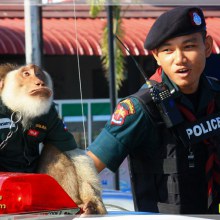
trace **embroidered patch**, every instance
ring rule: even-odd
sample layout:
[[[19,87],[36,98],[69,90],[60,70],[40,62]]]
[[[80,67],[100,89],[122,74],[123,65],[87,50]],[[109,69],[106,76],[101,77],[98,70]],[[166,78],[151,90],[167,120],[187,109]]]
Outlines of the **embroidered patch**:
[[[118,103],[117,108],[112,116],[111,120],[111,124],[114,125],[123,125],[126,117],[129,115],[129,111],[124,108],[120,103],[119,105]]]
[[[135,113],[135,109],[133,104],[131,100],[129,99],[127,99],[123,101],[120,103],[125,103],[128,107],[129,114],[134,114]]]
[[[39,135],[39,131],[33,129],[29,129],[31,130],[28,130],[28,135],[30,136],[37,137]]]
[[[40,124],[36,124],[35,127],[40,128],[44,130],[47,130],[47,127],[44,125]]]
[[[8,118],[1,118],[0,121],[0,129],[10,128],[11,122],[12,121]],[[14,123],[13,125],[12,123],[12,127],[15,127]]]
[[[198,13],[195,11],[190,13],[191,19],[191,21],[194,26],[198,26],[202,24],[202,20]]]
[[[64,124],[64,120],[63,122],[62,120],[64,129],[66,132],[68,129],[65,123]]]

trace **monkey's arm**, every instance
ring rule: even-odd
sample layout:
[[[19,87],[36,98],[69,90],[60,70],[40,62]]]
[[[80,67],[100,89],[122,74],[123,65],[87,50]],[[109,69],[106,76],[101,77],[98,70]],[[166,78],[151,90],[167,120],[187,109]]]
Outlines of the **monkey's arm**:
[[[105,214],[106,210],[101,197],[101,187],[99,177],[96,170],[93,162],[91,158],[86,155],[84,151],[77,148],[73,150],[62,152],[52,145],[47,144],[44,148],[40,157],[38,172],[42,173],[46,173],[56,179],[57,181],[75,202],[84,210],[86,214]]]
[[[99,177],[93,161],[85,152],[86,151],[77,148],[77,149],[72,150],[68,151],[65,152],[74,164],[78,178],[80,197],[84,204],[91,202],[96,205],[97,212],[101,214],[105,214],[106,210],[102,201],[102,190]]]

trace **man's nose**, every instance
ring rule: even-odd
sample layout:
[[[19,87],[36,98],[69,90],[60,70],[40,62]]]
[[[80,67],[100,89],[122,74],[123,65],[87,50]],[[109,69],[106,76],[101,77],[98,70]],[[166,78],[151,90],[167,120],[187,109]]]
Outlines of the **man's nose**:
[[[177,65],[181,65],[186,63],[187,59],[185,55],[184,51],[178,49],[177,51],[176,49],[175,56],[175,64]]]

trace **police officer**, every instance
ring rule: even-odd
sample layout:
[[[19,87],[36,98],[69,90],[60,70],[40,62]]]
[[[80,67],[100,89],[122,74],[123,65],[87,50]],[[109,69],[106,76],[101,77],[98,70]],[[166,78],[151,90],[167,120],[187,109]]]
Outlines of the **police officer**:
[[[115,172],[126,157],[129,156],[130,166],[132,173],[131,177],[134,196],[136,203],[136,210],[150,212],[191,214],[218,213],[218,186],[216,182],[220,182],[218,176],[218,154],[220,142],[217,135],[220,130],[219,112],[220,108],[220,85],[218,81],[207,77],[203,74],[206,63],[206,58],[210,56],[213,42],[212,37],[207,34],[205,20],[202,10],[197,7],[184,7],[175,8],[162,14],[156,21],[151,28],[144,44],[145,48],[151,51],[158,64],[162,69],[162,84],[148,85],[147,89],[142,88],[139,92],[124,99],[118,103],[114,113],[94,142],[88,148],[88,153],[93,159],[98,171],[100,171],[106,167]]]

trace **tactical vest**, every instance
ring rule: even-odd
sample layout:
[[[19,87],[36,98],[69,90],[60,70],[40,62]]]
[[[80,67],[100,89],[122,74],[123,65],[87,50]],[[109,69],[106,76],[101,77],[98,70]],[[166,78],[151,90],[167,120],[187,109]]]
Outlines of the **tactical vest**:
[[[207,183],[205,171],[205,166],[207,159],[207,149],[202,142],[198,143],[194,142],[192,150],[193,154],[193,161],[191,161],[189,149],[189,144],[180,130],[188,126],[190,130],[194,128],[191,123],[191,129],[188,122],[184,122],[179,125],[169,130],[165,125],[149,93],[149,89],[144,89],[131,96],[139,99],[148,115],[150,115],[160,139],[159,150],[153,153],[152,158],[146,157],[144,153],[141,152],[129,155],[129,164],[131,172],[131,179],[135,208],[136,211],[156,212],[174,214],[203,214],[207,213]],[[212,115],[202,121],[205,123],[209,120],[216,122],[212,132],[205,132],[210,134],[208,135],[200,135],[200,140],[204,139],[211,135],[211,136],[220,131],[217,120],[218,116]],[[216,141],[220,144],[220,139]]]

